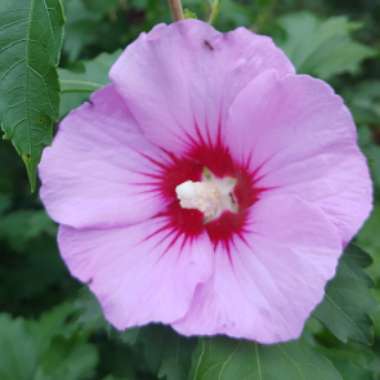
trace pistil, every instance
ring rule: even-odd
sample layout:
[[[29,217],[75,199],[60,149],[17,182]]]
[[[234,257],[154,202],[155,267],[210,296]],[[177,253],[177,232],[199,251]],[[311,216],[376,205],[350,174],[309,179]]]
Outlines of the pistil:
[[[204,219],[206,223],[216,219],[225,211],[236,212],[238,211],[238,206],[233,192],[236,184],[236,179],[230,177],[218,178],[214,176],[211,172],[206,169],[201,181],[195,181],[189,180],[182,183],[176,187],[176,194],[182,208],[187,209],[194,209],[198,210],[204,214]]]

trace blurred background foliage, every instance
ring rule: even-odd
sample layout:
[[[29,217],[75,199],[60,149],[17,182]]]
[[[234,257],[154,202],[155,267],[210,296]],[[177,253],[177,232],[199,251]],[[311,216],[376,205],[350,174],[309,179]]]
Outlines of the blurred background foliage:
[[[314,75],[330,82],[351,108],[358,127],[359,141],[369,161],[375,186],[375,210],[342,263],[336,281],[329,286],[329,297],[309,321],[301,341],[284,347],[282,356],[273,348],[255,346],[255,356],[261,358],[260,368],[255,368],[254,356],[248,357],[251,349],[248,343],[242,343],[238,348],[232,340],[221,339],[197,341],[180,337],[167,328],[150,327],[117,333],[103,319],[96,302],[88,292],[69,275],[58,253],[55,240],[56,228],[43,211],[37,194],[31,194],[22,164],[7,141],[0,143],[0,380],[128,380],[237,379],[263,379],[277,380],[309,379],[380,380],[380,0],[221,0],[214,26],[224,31],[243,25],[257,32],[269,35],[285,50],[300,72]],[[157,23],[171,21],[166,1],[148,0],[63,0],[66,20],[64,41],[59,73],[61,82],[61,116],[86,99],[93,90],[107,82],[107,71],[122,49],[143,31],[147,31]],[[207,0],[184,0],[187,12],[205,20],[210,16],[211,6]],[[285,353],[293,364],[284,363]]]

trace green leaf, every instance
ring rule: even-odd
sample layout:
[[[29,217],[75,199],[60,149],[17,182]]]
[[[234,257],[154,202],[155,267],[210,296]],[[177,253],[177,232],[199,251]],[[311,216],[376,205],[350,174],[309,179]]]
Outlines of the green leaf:
[[[190,363],[189,359],[195,348],[196,340],[178,335],[170,328],[158,325],[152,325],[141,328],[137,328],[128,330],[120,335],[119,339],[124,343],[133,348],[138,357],[138,361],[143,369],[153,374],[157,375],[159,379],[172,380],[187,380],[190,369]]]
[[[104,330],[110,330],[110,327],[104,318],[101,308],[97,300],[93,294],[84,286],[79,292],[77,297],[73,303],[72,308],[76,312],[77,316],[75,323],[79,328],[90,332]]]
[[[372,130],[366,126],[363,126],[358,130],[359,134],[359,142],[360,146],[367,158],[368,162],[371,172],[371,176],[374,182],[375,188],[378,188],[380,191],[380,145],[374,143],[374,135]]]
[[[280,18],[279,22],[287,34],[287,39],[281,46],[295,65],[298,72],[311,74],[320,77],[324,79],[328,79],[335,75],[347,72],[352,73],[356,73],[360,68],[362,61],[376,55],[376,51],[371,48],[353,40],[351,34],[354,30],[358,28],[358,24],[350,21],[345,17],[332,17],[326,20],[321,20],[313,14],[306,12],[299,12],[286,15]]]
[[[66,270],[58,253],[55,240],[45,235],[30,241],[27,245],[27,249],[19,254],[7,249],[2,243],[0,254],[1,263],[0,268],[0,310],[5,310],[17,313],[36,314],[60,300],[64,289],[70,290],[70,287],[74,286],[74,281],[69,278]]]
[[[193,356],[193,364],[190,380],[233,380],[240,379],[275,380],[342,380],[341,376],[328,359],[311,348],[301,340],[292,343],[267,346],[262,346],[255,343],[222,338],[201,339]]]
[[[367,81],[363,81],[356,85],[347,87],[343,94],[348,104],[350,109],[354,113],[355,120],[358,124],[362,124],[380,126],[380,80],[369,80]]]
[[[88,8],[81,0],[64,0],[65,13],[67,18],[67,22],[65,28],[65,36],[63,48],[69,60],[72,61],[76,60],[85,46],[95,43],[97,36],[95,32],[98,25],[101,19],[101,15]]]
[[[43,210],[18,210],[1,217],[0,222],[0,239],[5,239],[14,250],[20,252],[26,249],[27,244],[33,239],[43,234],[47,234],[54,237],[56,233],[56,227]]]
[[[12,319],[4,314],[0,315],[0,380],[80,380],[90,375],[93,371],[97,362],[97,351],[92,345],[86,342],[87,337],[71,327],[67,322],[72,312],[71,304],[65,304],[45,314],[39,321],[26,321],[22,319]]]
[[[24,321],[20,319],[13,320],[7,315],[3,313],[0,317],[0,380],[31,380],[38,358],[38,353],[35,349],[35,343],[34,339],[29,333]]]
[[[372,315],[373,320],[374,322],[374,326],[376,337],[379,337],[380,335],[380,286],[378,285],[374,292],[374,295],[376,299],[377,303],[377,309]],[[378,367],[379,376],[380,378],[380,363]],[[379,362],[380,360],[380,354],[379,356]]]
[[[104,32],[104,27],[108,25],[105,15],[114,15],[118,9],[122,5],[122,1],[118,0],[63,0],[67,22],[65,26],[65,36],[63,48],[66,57],[71,62],[77,60],[79,56],[86,53],[89,48],[96,46],[99,50],[99,38]],[[115,28],[110,25],[110,29],[114,30]],[[114,32],[117,37],[117,31]]]
[[[183,337],[171,331],[167,333],[164,339],[165,343],[163,347],[162,359],[158,373],[158,377],[161,379],[170,380],[187,380],[190,367],[190,363],[189,359],[195,347],[195,340]]]
[[[216,24],[226,30],[234,28],[241,25],[248,25],[252,23],[252,19],[255,15],[255,11],[253,2],[250,7],[245,6],[239,2],[232,0],[221,0],[220,3],[220,11],[217,20]],[[204,4],[204,2],[201,3]]]
[[[190,9],[186,8],[184,10],[184,15],[185,19],[198,19],[198,17],[196,13]]]
[[[374,309],[375,303],[369,288],[373,286],[370,278],[363,269],[372,263],[371,257],[358,247],[351,244],[346,250],[340,262],[336,276],[328,285],[324,301],[319,306],[313,315],[318,319],[342,342],[347,343],[349,339],[365,344],[371,344],[373,339],[373,325],[369,316]]]
[[[346,344],[339,347],[321,348],[321,352],[329,358],[341,374],[344,380],[373,380],[374,373],[379,373],[377,368],[379,364],[380,360],[375,353],[360,345],[355,346]]]
[[[370,253],[374,262],[372,266],[369,268],[369,272],[375,280],[375,281],[380,282],[380,233],[379,235],[380,227],[380,204],[378,201],[374,206],[372,213],[357,237],[357,244],[362,248]]]
[[[118,337],[122,343],[124,343],[130,346],[132,346],[136,345],[140,336],[141,330],[141,328],[136,327],[134,328],[129,328],[120,334],[119,335]]]
[[[51,143],[53,124],[58,119],[59,103],[59,85],[56,68],[58,63],[62,41],[64,19],[60,0],[2,0],[0,4],[0,94],[0,122],[5,138],[10,140],[25,163],[32,191],[36,186],[36,168],[39,162],[43,148]]]
[[[10,196],[3,194],[0,193],[0,215],[4,213],[9,207],[11,203],[11,201]]]
[[[80,70],[75,71],[64,69],[59,69],[59,74],[62,92],[60,114],[63,116],[86,100],[92,92],[103,86],[109,82],[108,77],[108,73],[111,66],[120,54],[120,50],[111,54],[105,53],[101,54],[93,60],[83,61],[80,66]]]
[[[74,337],[71,339],[66,339],[59,337],[53,340],[49,350],[45,352],[41,360],[39,367],[35,376],[35,380],[80,380],[85,377],[87,378],[94,372],[97,361],[97,350],[90,344],[82,342],[79,337]]]
[[[83,0],[84,4],[91,10],[97,13],[98,14],[102,15],[117,9],[120,5],[119,3],[123,3],[119,0],[106,0],[108,1],[100,0]]]

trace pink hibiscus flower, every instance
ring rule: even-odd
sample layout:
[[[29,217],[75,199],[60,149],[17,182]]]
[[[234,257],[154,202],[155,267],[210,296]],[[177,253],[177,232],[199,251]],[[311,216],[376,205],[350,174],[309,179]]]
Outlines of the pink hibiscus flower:
[[[201,21],[188,20],[168,25],[159,25],[147,34],[143,34],[125,50],[110,71],[111,84],[93,94],[92,100],[70,113],[61,124],[53,145],[45,150],[40,168],[41,197],[51,217],[60,224],[58,241],[62,256],[73,276],[86,283],[98,298],[107,319],[118,329],[158,322],[169,324],[180,333],[187,335],[224,334],[269,343],[289,340],[299,336],[307,318],[323,297],[325,285],[334,275],[338,260],[345,246],[359,229],[371,210],[372,189],[366,162],[357,145],[355,128],[351,115],[341,100],[326,83],[305,75],[296,75],[291,63],[269,38],[254,34],[243,28],[223,34]]]

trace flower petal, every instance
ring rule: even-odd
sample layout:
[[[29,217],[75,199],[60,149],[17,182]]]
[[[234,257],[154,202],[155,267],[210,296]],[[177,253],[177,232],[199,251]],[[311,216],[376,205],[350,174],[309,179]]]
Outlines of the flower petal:
[[[176,234],[165,229],[165,220],[156,218],[126,228],[99,230],[78,230],[61,226],[59,234],[59,245],[61,253],[72,275],[87,283],[99,300],[107,319],[118,329],[142,325],[152,322],[170,323],[182,317],[188,310],[196,287],[210,278],[212,261],[212,249],[209,240],[204,233],[191,242],[184,244],[182,238],[176,238]]]
[[[242,161],[250,161],[251,170],[257,172],[258,181],[256,186],[283,194],[293,194],[319,207],[338,228],[345,244],[351,240],[368,216],[372,206],[372,187],[367,165],[364,157],[357,146],[356,131],[351,115],[341,100],[328,85],[321,81],[304,75],[292,75],[282,78],[272,71],[262,75],[241,92],[232,107],[225,137],[235,159]]]
[[[187,20],[168,25],[159,25],[147,34],[142,34],[137,41],[128,46],[111,70],[110,77],[127,101],[131,111],[147,137],[160,146],[179,154],[187,147],[189,137],[215,141],[221,122],[234,98],[255,76],[268,69],[274,69],[283,75],[295,72],[293,67],[282,51],[275,46],[270,38],[257,35],[243,28],[224,34],[218,32],[206,23],[196,20]]]
[[[51,147],[45,149],[39,169],[42,186],[40,196],[50,216],[59,223],[76,227],[122,225],[143,220],[159,212],[163,207],[163,201],[153,189],[151,174],[159,169],[146,156],[165,161],[163,153],[144,138],[131,117],[124,102],[111,85],[95,92],[90,103],[86,103],[68,115],[60,125],[58,133]]]
[[[233,337],[250,339],[263,343],[273,343],[297,338],[301,333],[305,322],[314,308],[322,299],[326,282],[334,275],[338,259],[342,251],[340,239],[336,229],[327,219],[322,212],[299,199],[291,197],[268,196],[254,204],[251,214],[252,231],[242,239],[238,238],[234,241],[235,250],[231,252],[231,258],[220,248],[215,255],[215,272],[213,278],[205,285],[198,288],[192,307],[186,317],[173,324],[173,328],[186,335],[200,334],[204,335],[225,334]]]

